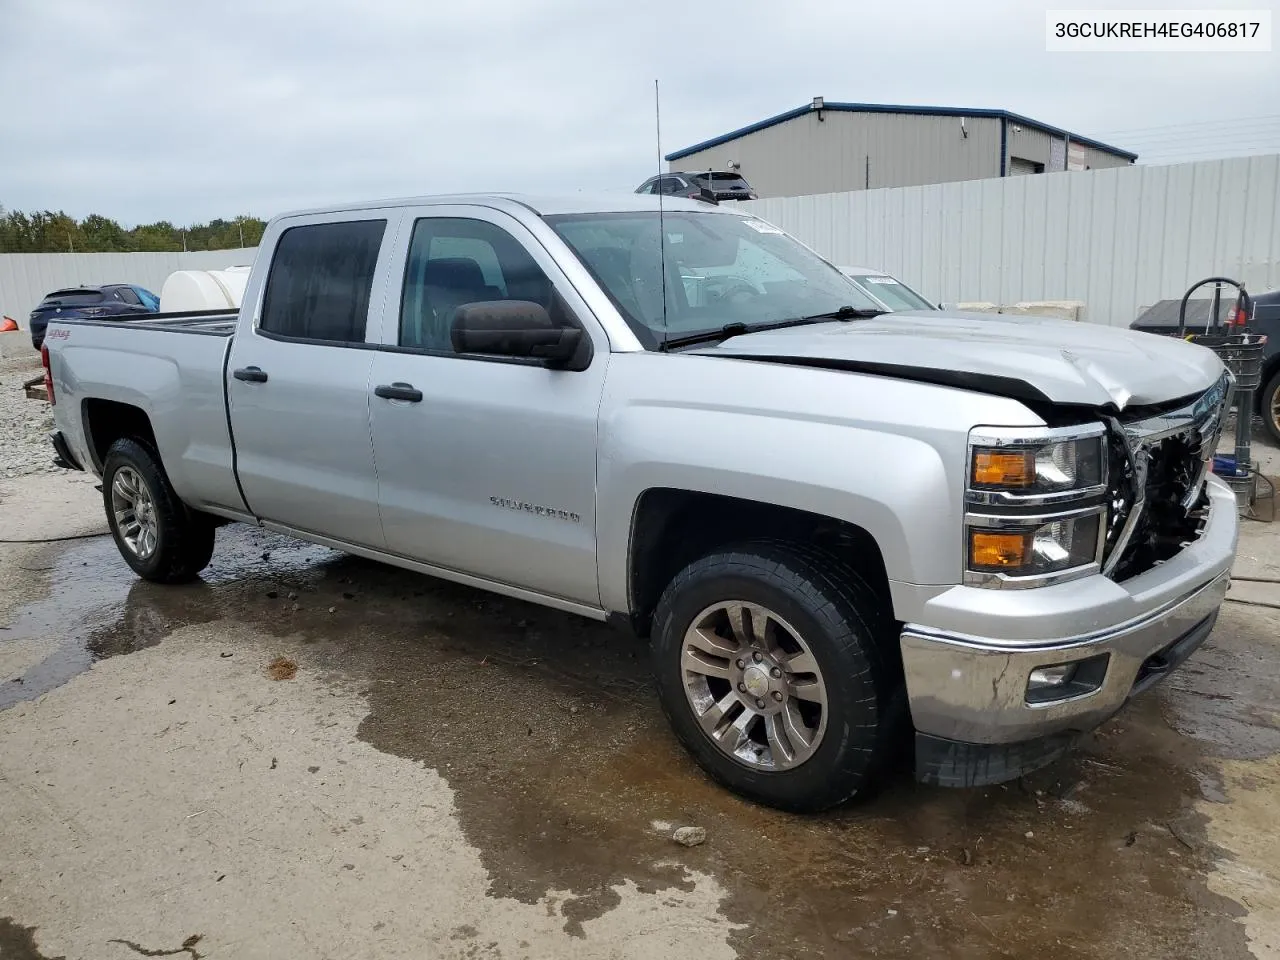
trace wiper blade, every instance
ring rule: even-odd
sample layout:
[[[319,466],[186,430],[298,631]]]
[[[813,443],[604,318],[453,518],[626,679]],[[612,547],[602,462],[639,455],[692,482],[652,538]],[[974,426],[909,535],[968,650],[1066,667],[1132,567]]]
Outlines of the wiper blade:
[[[727,324],[716,330],[710,330],[664,340],[660,348],[664,351],[672,348],[726,340],[735,336],[821,322],[834,319],[838,320],[868,318],[885,314],[887,310],[856,308],[845,304],[835,310],[824,313],[772,322],[748,325],[739,321]]]
[[[817,320],[836,319],[840,320],[870,318],[886,314],[888,310],[873,308],[856,308],[850,305],[844,305],[834,310],[801,318],[806,321]]]
[[[660,349],[665,351],[671,348],[709,342],[722,341],[732,337],[750,332],[746,324],[741,322],[735,322],[725,325],[716,330],[703,331],[678,337],[663,339]]]

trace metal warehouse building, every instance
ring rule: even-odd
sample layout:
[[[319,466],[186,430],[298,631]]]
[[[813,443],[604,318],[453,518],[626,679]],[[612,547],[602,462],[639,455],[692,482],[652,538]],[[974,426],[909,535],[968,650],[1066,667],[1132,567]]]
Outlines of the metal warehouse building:
[[[812,103],[666,155],[672,171],[731,170],[741,173],[761,198],[808,195],[1059,171],[1097,169],[1131,164],[1138,155],[1004,110],[827,102],[819,96]]]

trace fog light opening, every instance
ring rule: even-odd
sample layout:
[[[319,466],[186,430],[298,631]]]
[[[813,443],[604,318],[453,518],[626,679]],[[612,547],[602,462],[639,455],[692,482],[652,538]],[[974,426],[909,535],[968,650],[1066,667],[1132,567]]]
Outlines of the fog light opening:
[[[1065,685],[1075,672],[1076,663],[1037,668],[1030,673],[1028,684],[1028,690],[1058,687]]]
[[[1029,705],[1044,705],[1088,695],[1099,690],[1104,682],[1110,656],[1108,652],[1084,659],[1065,663],[1045,665],[1032,670],[1027,678],[1026,701]]]

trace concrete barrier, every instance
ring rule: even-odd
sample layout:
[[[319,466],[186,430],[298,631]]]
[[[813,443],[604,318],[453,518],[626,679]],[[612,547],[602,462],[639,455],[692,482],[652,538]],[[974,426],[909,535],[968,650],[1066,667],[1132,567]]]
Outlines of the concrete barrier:
[[[999,304],[983,301],[953,302],[943,303],[946,309],[971,312],[1024,316],[1044,316],[1083,322],[1086,318],[1086,305],[1083,301],[1073,300],[1045,300],[1043,301],[1023,301],[1011,304]]]
[[[1053,317],[1074,321],[1085,321],[1086,315],[1084,302],[1075,300],[1046,300],[1044,301],[1024,301],[1009,305],[1002,305],[997,312],[1010,315],[1028,315]]]

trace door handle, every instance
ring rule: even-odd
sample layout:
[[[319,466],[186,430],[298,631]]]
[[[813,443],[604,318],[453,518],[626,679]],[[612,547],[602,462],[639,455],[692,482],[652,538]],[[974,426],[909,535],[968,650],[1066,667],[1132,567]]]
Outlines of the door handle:
[[[410,384],[402,382],[396,382],[389,385],[379,385],[375,387],[374,394],[379,397],[390,400],[399,400],[415,403],[423,401],[423,393]]]
[[[268,378],[268,374],[256,366],[243,367],[233,371],[233,376],[237,379],[245,382],[260,383],[267,382]]]

